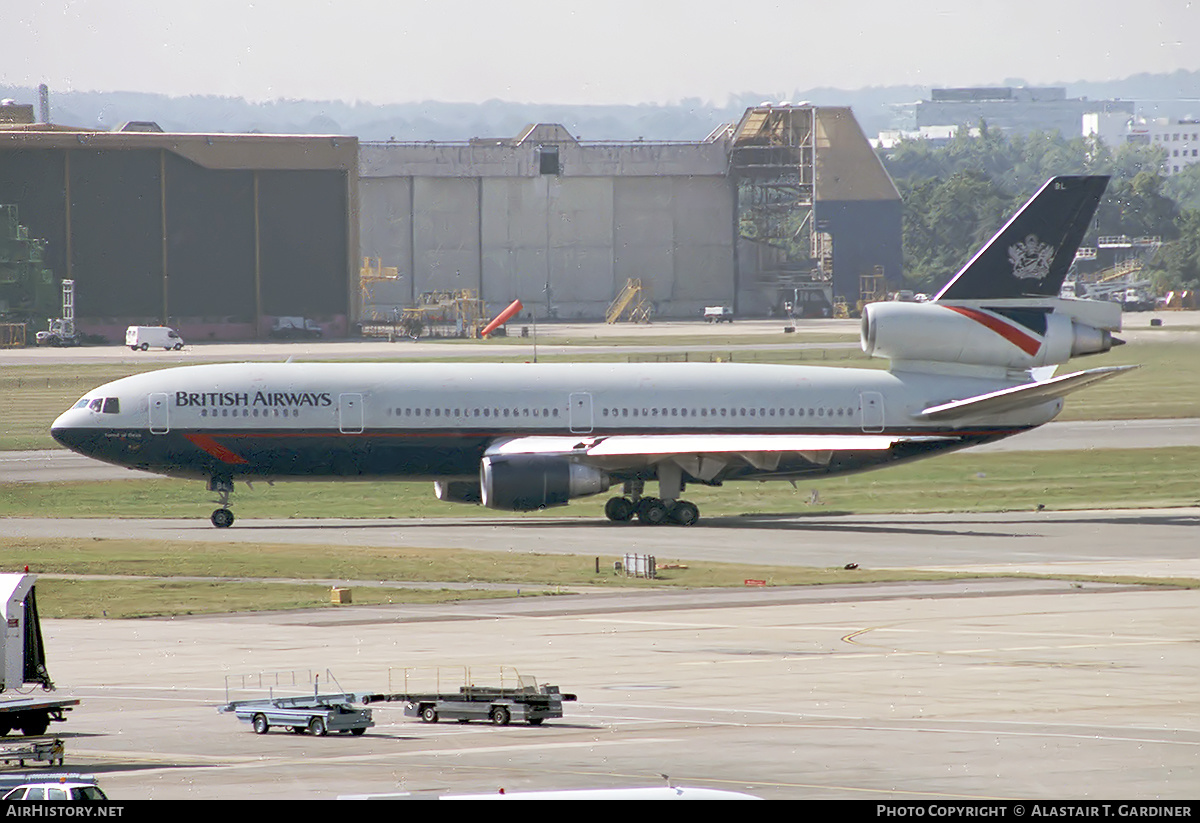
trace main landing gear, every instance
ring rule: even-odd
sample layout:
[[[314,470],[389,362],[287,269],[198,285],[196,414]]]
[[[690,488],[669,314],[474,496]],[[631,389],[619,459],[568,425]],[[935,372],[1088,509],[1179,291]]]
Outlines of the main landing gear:
[[[213,512],[210,519],[213,525],[218,528],[228,528],[233,524],[235,519],[232,511],[228,508],[230,496],[233,490],[233,481],[215,477],[209,479],[208,490],[217,492],[219,498],[216,502],[221,506]]]
[[[636,516],[641,524],[657,526],[667,524],[690,526],[699,520],[699,510],[695,504],[678,498],[683,489],[680,470],[673,464],[663,464],[658,470],[660,485],[660,497],[643,497],[644,480],[627,481],[623,489],[626,496],[610,498],[605,507],[606,518],[614,522],[628,522]]]

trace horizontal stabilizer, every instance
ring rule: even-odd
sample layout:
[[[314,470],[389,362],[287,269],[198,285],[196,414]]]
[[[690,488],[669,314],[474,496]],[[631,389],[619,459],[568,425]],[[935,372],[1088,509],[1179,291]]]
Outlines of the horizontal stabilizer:
[[[1139,366],[1121,366],[1100,368],[1064,375],[1043,381],[1026,384],[931,407],[922,411],[918,416],[927,420],[950,420],[982,414],[996,414],[1037,405],[1066,395],[1074,391],[1134,369]]]

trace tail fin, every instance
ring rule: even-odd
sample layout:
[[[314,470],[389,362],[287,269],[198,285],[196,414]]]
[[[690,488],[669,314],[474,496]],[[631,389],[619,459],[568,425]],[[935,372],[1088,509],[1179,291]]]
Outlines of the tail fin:
[[[994,235],[935,297],[936,301],[956,301],[1057,296],[1080,243],[1092,219],[1108,183],[1109,176],[1059,176],[1051,179]]]

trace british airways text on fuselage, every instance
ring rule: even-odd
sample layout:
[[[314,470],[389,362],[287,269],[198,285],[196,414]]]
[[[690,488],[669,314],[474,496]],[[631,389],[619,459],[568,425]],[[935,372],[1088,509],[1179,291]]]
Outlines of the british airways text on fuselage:
[[[174,405],[179,408],[190,407],[329,407],[333,405],[332,396],[330,392],[271,392],[257,391],[252,394],[248,392],[197,392],[175,391],[174,396]]]

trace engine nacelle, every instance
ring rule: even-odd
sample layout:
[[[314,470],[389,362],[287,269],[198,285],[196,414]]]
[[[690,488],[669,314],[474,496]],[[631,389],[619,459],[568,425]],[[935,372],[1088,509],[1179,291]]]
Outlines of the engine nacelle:
[[[925,361],[1026,369],[1064,363],[1072,357],[1108,351],[1117,341],[1107,329],[1095,328],[1049,306],[971,306],[936,303],[879,302],[866,305],[863,313],[861,339],[862,348],[868,355],[902,361]]]
[[[434,484],[436,499],[448,502],[478,504],[482,502],[482,495],[480,483],[471,481],[448,481],[438,480]]]
[[[511,511],[525,511],[567,504],[573,498],[601,493],[609,488],[609,477],[605,472],[558,456],[519,454],[490,456],[484,457],[481,464],[481,487],[483,504],[488,508]]]

